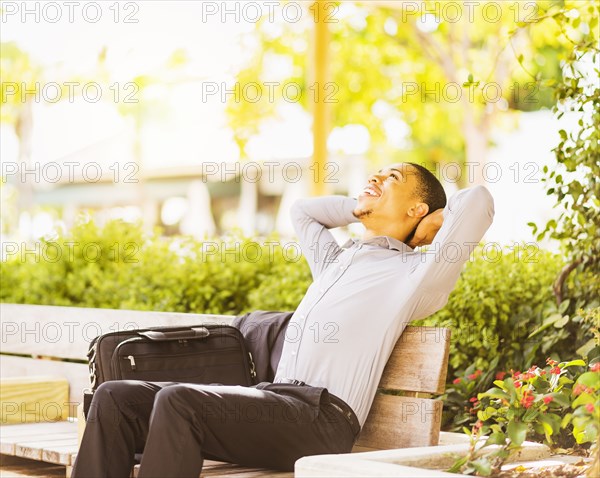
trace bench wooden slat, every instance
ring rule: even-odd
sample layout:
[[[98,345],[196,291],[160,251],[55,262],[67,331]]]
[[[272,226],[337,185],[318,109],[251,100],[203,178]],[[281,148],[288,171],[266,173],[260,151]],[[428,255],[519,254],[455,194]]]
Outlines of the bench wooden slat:
[[[214,478],[232,476],[236,478],[248,478],[272,476],[279,477],[293,477],[293,472],[285,472],[252,467],[245,467],[229,463],[217,462],[213,462],[205,464],[201,473],[201,478],[207,477]]]
[[[408,326],[403,332],[394,349],[385,367],[379,386],[380,388],[406,391],[436,393],[443,393],[445,388],[450,340],[450,329],[434,327],[420,327]]]
[[[150,327],[191,325],[205,323],[230,324],[234,316],[126,310],[14,304],[0,303],[0,324],[1,348],[4,353],[13,353],[74,359],[87,360],[87,353],[90,341],[99,335],[120,330]]]
[[[223,478],[227,477],[244,478],[273,477],[284,478],[293,478],[294,472],[288,472],[271,470],[252,467],[245,467],[229,463],[215,461],[209,460],[205,460],[203,468],[199,478]],[[136,465],[132,473],[132,478],[137,478],[139,471],[140,465]]]
[[[77,405],[82,402],[83,396],[83,389],[90,387],[88,365],[54,360],[44,360],[22,357],[6,355],[0,356],[0,377],[4,378],[44,374],[60,376],[68,380],[69,384],[69,404],[65,405],[68,409],[68,416],[74,417]]]
[[[39,442],[43,435],[33,436],[27,436],[21,437],[7,437],[9,438],[2,437],[2,441],[0,443],[0,453],[7,455],[19,456],[19,447],[22,445],[27,445],[31,443]],[[68,439],[72,441],[73,433],[65,433],[63,434],[57,434],[57,442],[58,440],[59,442],[61,438]],[[63,435],[60,438],[58,435]]]
[[[74,462],[73,456],[76,455],[79,445],[76,439],[75,445],[52,446],[52,448],[47,448],[43,450],[42,457],[41,459],[46,462],[59,464],[67,466],[72,465]]]
[[[42,460],[47,455],[47,462],[64,465],[70,464],[70,455],[62,456],[67,450],[62,450],[64,446],[70,444],[72,450],[77,451],[77,423],[68,421],[63,422],[54,422],[4,426],[0,427],[0,453],[7,455],[20,456]]]
[[[377,394],[370,411],[368,417],[356,443],[357,447],[364,447],[372,449],[387,449],[438,445],[442,413],[442,404],[440,400]]]
[[[23,442],[16,443],[15,456],[37,460],[42,460],[43,453],[46,449],[49,451],[55,447],[72,446],[77,446],[77,437],[66,437],[62,438],[56,437],[38,437],[37,441]]]
[[[2,444],[7,446],[10,445],[18,445],[38,442],[42,440],[43,438],[49,434],[45,434],[41,435],[31,435],[11,437],[2,437]],[[66,431],[62,433],[50,434],[50,436],[59,440],[64,439],[71,439],[74,433]],[[5,453],[8,454],[16,454],[14,453]]]
[[[35,436],[44,436],[42,434],[67,432],[71,432],[77,428],[76,422],[64,421],[59,422],[39,423],[32,423],[17,425],[0,426],[0,441],[12,437]]]

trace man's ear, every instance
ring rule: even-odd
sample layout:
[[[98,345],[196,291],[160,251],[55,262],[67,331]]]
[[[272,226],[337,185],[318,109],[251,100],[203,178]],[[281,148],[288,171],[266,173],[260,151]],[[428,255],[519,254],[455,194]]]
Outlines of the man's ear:
[[[411,217],[420,219],[424,217],[428,214],[429,210],[429,206],[425,203],[417,203],[407,211],[407,214]]]

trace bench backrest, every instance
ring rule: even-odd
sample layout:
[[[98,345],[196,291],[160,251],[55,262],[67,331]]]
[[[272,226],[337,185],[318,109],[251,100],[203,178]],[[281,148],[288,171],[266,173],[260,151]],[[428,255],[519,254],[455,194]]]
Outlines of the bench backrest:
[[[203,324],[230,324],[234,316],[49,306],[6,304],[0,302],[0,377],[9,377],[47,374],[65,377],[70,383],[70,403],[81,403],[83,389],[89,387],[89,379],[86,354],[91,340],[96,336],[113,331],[148,327]],[[450,336],[449,329],[430,327],[407,327],[395,347],[383,373],[378,392],[357,444],[362,449],[383,449],[435,445],[439,439],[442,405],[441,401],[427,398],[428,394],[443,393],[445,384]]]
[[[386,365],[379,384],[379,389],[356,445],[356,450],[377,449],[386,449],[438,445],[442,414],[442,400],[429,398],[433,394],[440,394],[444,392],[447,372],[450,340],[450,329],[434,327],[418,327],[408,326],[399,339]]]

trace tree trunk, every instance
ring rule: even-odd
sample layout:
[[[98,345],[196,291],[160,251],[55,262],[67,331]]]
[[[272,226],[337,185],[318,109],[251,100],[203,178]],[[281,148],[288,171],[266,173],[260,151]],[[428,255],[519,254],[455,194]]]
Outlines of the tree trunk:
[[[490,131],[490,124],[491,114],[486,111],[482,112],[482,117],[481,121],[477,121],[475,117],[476,112],[473,104],[467,102],[463,102],[464,108],[463,132],[465,143],[465,173],[463,177],[465,180],[462,185],[468,187],[485,184],[488,180],[494,180],[496,172],[492,172],[488,175],[486,169]]]
[[[19,146],[18,153],[18,173],[16,177],[16,187],[18,192],[17,201],[17,219],[21,213],[29,210],[34,206],[33,195],[33,186],[36,180],[39,180],[41,173],[23,175],[23,170],[32,171],[36,170],[31,162],[33,129],[33,114],[31,101],[26,101],[20,109],[16,120],[15,131],[18,141]],[[37,171],[40,171],[42,165],[38,165]]]

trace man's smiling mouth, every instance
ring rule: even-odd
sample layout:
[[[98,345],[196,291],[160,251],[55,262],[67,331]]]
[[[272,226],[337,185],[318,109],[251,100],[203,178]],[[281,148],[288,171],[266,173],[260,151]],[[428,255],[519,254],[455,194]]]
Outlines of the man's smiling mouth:
[[[366,187],[363,191],[361,195],[373,197],[379,197],[381,196],[381,192],[379,189],[372,185]]]

